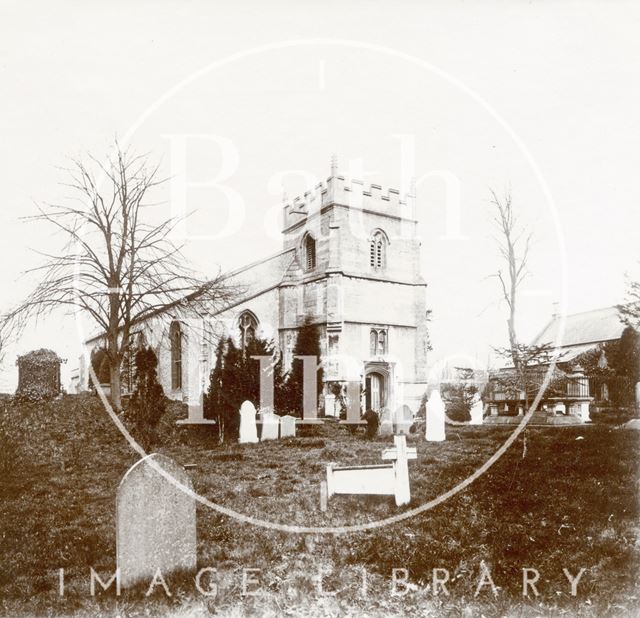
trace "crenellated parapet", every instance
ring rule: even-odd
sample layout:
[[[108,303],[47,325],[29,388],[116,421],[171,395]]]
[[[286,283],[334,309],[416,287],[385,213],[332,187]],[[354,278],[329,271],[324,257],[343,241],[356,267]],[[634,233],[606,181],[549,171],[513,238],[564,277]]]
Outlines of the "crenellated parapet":
[[[310,190],[292,200],[286,199],[283,206],[283,216],[284,230],[305,220],[311,215],[330,205],[337,205],[407,219],[415,219],[415,190],[411,190],[403,195],[398,189],[386,188],[374,183],[368,184],[360,180],[349,178],[340,175],[331,176],[324,182],[320,182]]]

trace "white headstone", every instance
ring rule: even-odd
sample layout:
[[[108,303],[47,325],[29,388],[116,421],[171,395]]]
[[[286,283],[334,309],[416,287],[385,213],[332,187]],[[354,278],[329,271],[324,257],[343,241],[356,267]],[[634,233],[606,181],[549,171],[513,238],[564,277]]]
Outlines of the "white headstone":
[[[271,412],[262,413],[262,424],[261,441],[272,440],[277,440],[279,437],[280,417]]]
[[[239,443],[257,443],[258,439],[256,421],[256,410],[254,405],[249,400],[242,403],[240,410],[240,420]]]
[[[472,404],[470,411],[471,420],[470,423],[472,425],[483,425],[483,403],[480,397],[476,396]]]
[[[280,438],[291,437],[296,437],[296,418],[290,415],[286,415],[280,418]]]
[[[396,409],[395,416],[395,433],[399,435],[405,435],[409,433],[410,428],[413,423],[413,414],[410,408],[406,405],[403,405]]]
[[[324,396],[325,402],[325,415],[334,417],[339,416],[339,412],[336,411],[336,398],[333,394],[329,394]]]
[[[382,436],[393,435],[394,431],[394,427],[391,410],[387,408],[383,408],[380,413],[380,421],[378,433]]]
[[[154,452],[135,463],[124,476],[117,490],[116,503],[116,544],[117,566],[120,572],[120,579],[122,587],[129,587],[140,581],[151,581],[159,568],[164,578],[173,571],[193,571],[196,567],[196,511],[194,498],[183,491],[177,483],[192,489],[192,483],[184,468],[168,457]],[[159,469],[167,473],[166,478]]]
[[[440,394],[439,390],[433,390],[426,404],[426,439],[429,441],[442,441],[446,439],[445,432],[445,406]]]
[[[580,408],[579,415],[582,422],[591,422],[589,408],[589,402],[581,402],[580,404]]]

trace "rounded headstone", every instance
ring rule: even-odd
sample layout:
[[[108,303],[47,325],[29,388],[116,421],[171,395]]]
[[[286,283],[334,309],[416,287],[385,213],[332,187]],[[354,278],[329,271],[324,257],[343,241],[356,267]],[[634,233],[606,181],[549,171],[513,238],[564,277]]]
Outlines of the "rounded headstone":
[[[426,432],[425,436],[428,441],[443,441],[446,439],[445,432],[445,405],[441,397],[439,390],[434,390],[431,394],[426,405]]]
[[[117,491],[116,500],[116,553],[121,585],[128,588],[140,581],[150,581],[159,568],[163,576],[175,571],[193,571],[196,567],[196,510],[194,497],[185,492],[180,486],[193,490],[191,479],[183,467],[168,457],[157,453],[148,455],[134,464],[123,477]]]

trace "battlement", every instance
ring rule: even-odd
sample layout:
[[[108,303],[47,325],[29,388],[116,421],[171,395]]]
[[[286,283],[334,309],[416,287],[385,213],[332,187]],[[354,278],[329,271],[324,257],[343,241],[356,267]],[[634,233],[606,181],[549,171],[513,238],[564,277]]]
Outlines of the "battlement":
[[[362,181],[357,179],[350,179],[340,175],[332,175],[324,182],[318,183],[314,188],[291,200],[285,200],[283,206],[283,221],[285,230],[298,223],[327,206],[334,204],[351,208],[375,212],[385,215],[411,219],[415,219],[415,189],[402,196],[398,189],[390,188],[384,189],[380,184],[366,184]]]

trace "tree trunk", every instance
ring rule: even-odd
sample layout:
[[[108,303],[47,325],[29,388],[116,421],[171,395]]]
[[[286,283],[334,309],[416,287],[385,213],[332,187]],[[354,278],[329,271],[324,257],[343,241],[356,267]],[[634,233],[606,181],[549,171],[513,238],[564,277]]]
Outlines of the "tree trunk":
[[[118,412],[122,411],[121,392],[121,379],[119,363],[113,363],[110,367],[110,380],[111,398],[114,409]]]

